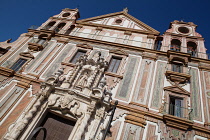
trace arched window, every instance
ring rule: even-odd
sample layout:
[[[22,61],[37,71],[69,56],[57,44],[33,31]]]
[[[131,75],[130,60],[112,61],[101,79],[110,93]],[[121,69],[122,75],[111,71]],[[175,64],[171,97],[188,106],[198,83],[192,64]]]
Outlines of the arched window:
[[[54,21],[50,22],[46,27],[45,25],[45,29],[49,29],[57,22]]]
[[[179,51],[180,51],[180,48],[181,44],[180,40],[176,39],[172,39],[171,42],[170,50]]]
[[[197,55],[196,48],[197,50],[197,46],[195,42],[193,42],[189,41],[188,43],[187,41],[187,52],[191,54],[192,56],[196,56]]]
[[[67,23],[60,23],[55,30],[55,32],[59,32],[66,24]]]
[[[161,50],[162,43],[163,39],[163,37],[157,37],[154,45],[154,49],[157,50]]]
[[[69,29],[65,32],[66,36],[67,34],[68,36],[75,27],[75,25],[71,25]]]

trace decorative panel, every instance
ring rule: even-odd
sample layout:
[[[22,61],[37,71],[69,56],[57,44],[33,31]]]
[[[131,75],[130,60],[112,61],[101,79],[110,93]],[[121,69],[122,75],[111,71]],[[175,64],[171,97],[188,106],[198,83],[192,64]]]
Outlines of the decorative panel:
[[[123,134],[122,136],[122,140],[142,140],[142,132],[144,129],[142,127],[135,125],[127,123],[126,123],[124,127],[124,132],[121,134]]]
[[[72,49],[71,45],[66,45],[62,51],[55,59],[52,63],[47,69],[44,73],[42,77],[44,78],[48,77],[58,70],[59,67],[61,63],[70,51]]]
[[[198,75],[198,69],[191,68],[190,73],[191,77],[190,81],[191,95],[191,105],[193,110],[192,112],[194,121],[195,120],[202,121],[201,114],[202,114],[201,110],[200,91]]]
[[[0,105],[0,115],[1,121],[5,115],[6,112],[10,110],[11,106],[15,103],[18,98],[23,91],[25,89],[18,87],[15,86],[12,90],[9,91],[5,97],[1,100]]]
[[[205,122],[209,122],[210,120],[210,72],[206,71],[201,71],[201,84],[203,91],[203,96],[202,94],[203,98],[203,102],[204,106],[203,105],[204,110],[204,114]]]
[[[21,101],[17,103],[17,107],[16,104],[14,108],[12,108],[13,111],[9,114],[7,113],[8,116],[6,116],[3,118],[7,120],[1,120],[0,123],[0,139],[3,139],[4,134],[7,132],[10,125],[16,121],[14,120],[18,120],[17,119],[21,114],[22,112],[26,110],[26,108],[31,100],[30,101],[31,97],[31,93],[29,90],[26,94],[24,93],[25,95],[22,96],[24,97],[20,99]]]
[[[149,60],[143,60],[142,64],[139,70],[139,73],[137,78],[136,85],[134,91],[134,96],[133,101],[138,103],[145,104],[146,104],[146,100],[147,100],[149,92],[148,94],[149,87],[148,89],[148,87],[151,81],[151,76],[153,68],[153,61]]]
[[[164,83],[165,73],[166,66],[167,64],[163,62],[159,62],[161,61],[157,62],[156,76],[155,76],[156,78],[155,79],[153,93],[152,98],[152,102],[151,107],[155,109],[159,109],[161,105],[162,94],[163,90]]]
[[[47,66],[48,62],[52,60],[54,56],[58,54],[59,52],[58,51],[62,45],[61,44],[57,44],[53,47],[51,48],[55,48],[51,50],[53,51],[51,51],[45,56],[44,56],[37,67],[34,67],[33,71],[31,72],[34,74],[39,74],[37,73],[41,72],[42,69],[46,66]]]
[[[106,140],[113,140],[117,139],[117,137],[119,133],[120,126],[122,122],[120,121],[116,121],[113,125],[112,123],[112,127],[110,129],[111,133],[111,137],[106,137]]]
[[[130,56],[128,59],[128,61],[126,67],[125,73],[123,79],[120,84],[116,97],[120,99],[128,101],[129,97],[130,92],[131,93],[133,86],[134,81],[137,71],[137,70],[140,60],[141,59],[133,56]]]
[[[4,81],[0,82],[0,102],[2,100],[9,90],[11,90],[14,85],[15,87],[16,82],[14,80],[10,79],[8,81]]]
[[[25,68],[25,72],[29,72],[34,66],[38,66],[39,65],[42,58],[47,56],[49,54],[49,50],[50,52],[54,47],[51,45],[55,42],[50,41],[52,42],[48,42],[50,43],[37,55],[35,59],[31,61],[27,67]]]
[[[155,136],[156,126],[149,123],[148,123],[146,135],[146,140],[158,140],[158,138],[156,134]]]

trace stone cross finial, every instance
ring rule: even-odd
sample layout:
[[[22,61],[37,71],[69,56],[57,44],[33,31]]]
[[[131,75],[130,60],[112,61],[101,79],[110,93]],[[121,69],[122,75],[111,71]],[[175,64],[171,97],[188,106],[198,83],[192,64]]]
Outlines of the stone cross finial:
[[[127,7],[122,10],[127,13],[128,13],[128,8]]]

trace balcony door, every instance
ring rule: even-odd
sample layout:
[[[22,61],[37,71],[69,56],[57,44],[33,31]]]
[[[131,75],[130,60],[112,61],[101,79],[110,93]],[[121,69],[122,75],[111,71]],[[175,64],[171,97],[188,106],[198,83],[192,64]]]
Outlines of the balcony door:
[[[47,131],[47,135],[46,140],[68,140],[69,137],[72,131],[75,124],[75,122],[61,117],[52,113],[48,112],[48,113],[42,122],[40,126],[45,127]],[[44,135],[43,131],[41,131],[35,136],[36,140],[42,140]]]
[[[172,115],[179,117],[183,117],[183,106],[182,108],[183,104],[183,99],[171,96],[170,99],[169,110],[169,114]]]

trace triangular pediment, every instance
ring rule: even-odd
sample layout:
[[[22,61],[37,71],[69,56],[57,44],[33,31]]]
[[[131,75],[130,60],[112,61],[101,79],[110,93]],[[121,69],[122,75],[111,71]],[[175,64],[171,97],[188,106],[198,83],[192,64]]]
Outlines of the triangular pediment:
[[[159,32],[146,24],[132,16],[126,12],[124,11],[120,12],[118,12],[94,17],[81,20],[77,21],[77,23],[85,23],[101,25],[106,26],[111,26],[115,27],[124,28],[130,29],[143,31],[147,32],[151,32],[157,34],[159,34]],[[117,20],[121,20],[121,22],[117,23]]]
[[[174,86],[170,86],[164,87],[164,91],[165,90],[173,92],[180,94],[188,95],[189,97],[190,94],[191,93],[181,87],[177,85],[172,85]]]

